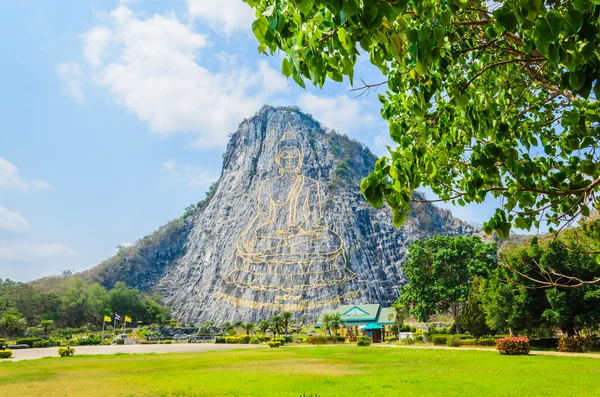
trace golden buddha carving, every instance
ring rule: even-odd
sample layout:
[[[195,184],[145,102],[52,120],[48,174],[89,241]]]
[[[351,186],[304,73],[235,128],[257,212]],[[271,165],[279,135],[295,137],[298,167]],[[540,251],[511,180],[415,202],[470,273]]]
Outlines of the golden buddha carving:
[[[279,176],[262,181],[258,195],[258,212],[236,241],[235,269],[225,277],[225,281],[241,287],[259,290],[288,292],[318,288],[341,284],[355,277],[354,273],[347,268],[344,250],[344,244],[341,236],[321,224],[322,218],[319,183],[315,180],[302,175],[301,170],[304,157],[303,145],[299,142],[289,124],[276,147],[275,159],[279,172]]]

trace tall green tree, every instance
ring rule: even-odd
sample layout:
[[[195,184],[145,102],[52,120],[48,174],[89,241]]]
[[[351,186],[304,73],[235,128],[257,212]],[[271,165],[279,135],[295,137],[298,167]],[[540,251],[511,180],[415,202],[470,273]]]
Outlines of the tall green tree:
[[[331,334],[330,333],[330,331],[332,327],[332,314],[326,313],[322,315],[321,320],[322,327],[323,327],[325,331],[325,335]]]
[[[20,313],[16,312],[7,311],[0,316],[0,328],[4,329],[4,338],[6,339],[9,332],[12,332],[13,336],[13,339],[15,339],[16,332],[24,330],[27,328],[27,323],[26,318],[21,316]]]
[[[261,332],[262,336],[264,337],[266,333],[270,326],[270,322],[267,320],[262,320],[257,323],[257,327]]]
[[[460,321],[462,329],[467,331],[475,337],[475,339],[479,339],[480,336],[488,334],[490,330],[488,326],[487,327],[485,312],[483,308],[481,287],[482,284],[480,279],[476,277],[473,281],[468,296],[464,313]]]
[[[256,326],[254,323],[250,322],[246,323],[244,323],[242,327],[246,332],[246,335],[250,335],[254,330]]]
[[[501,205],[484,227],[488,233],[494,230],[500,238],[508,237],[511,226],[527,230],[545,220],[553,225],[589,212],[591,206],[599,203],[595,195],[600,184],[600,141],[600,51],[600,3],[596,0],[559,0],[555,1],[413,0],[382,1],[376,0],[244,0],[257,11],[252,29],[259,43],[259,52],[275,54],[280,50],[285,54],[280,70],[304,88],[305,79],[322,88],[327,79],[340,82],[346,77],[353,84],[356,62],[361,54],[383,73],[384,81],[361,85],[365,92],[382,85],[388,89],[378,96],[382,104],[381,115],[389,124],[389,134],[397,146],[376,163],[374,170],[361,184],[364,197],[377,208],[387,202],[392,209],[394,225],[402,225],[410,211],[409,203],[424,200],[412,192],[427,186],[444,201],[462,205],[482,202],[488,197],[502,198]]]
[[[411,306],[411,312],[419,321],[427,322],[432,315],[449,311],[455,321],[456,332],[460,334],[460,319],[464,311],[469,291],[474,278],[486,276],[496,263],[496,255],[497,245],[493,243],[485,243],[477,236],[466,237],[436,236],[425,240],[417,241],[410,245],[407,260],[402,267],[409,284],[401,287],[398,303]]]
[[[335,337],[336,335],[337,337],[339,330],[339,329],[341,322],[341,313],[335,313],[331,314],[330,321],[331,328],[333,329]]]
[[[600,321],[600,287],[596,284],[585,284],[575,287],[548,285],[544,289],[536,280],[540,280],[548,274],[576,274],[589,279],[597,270],[598,265],[593,258],[577,249],[577,242],[570,240],[568,236],[555,240],[543,241],[533,238],[528,245],[519,245],[504,249],[500,256],[501,267],[495,270],[483,284],[483,305],[489,326],[494,329],[507,329],[511,332],[536,332],[541,329],[560,329],[565,335],[574,336],[597,326]]]

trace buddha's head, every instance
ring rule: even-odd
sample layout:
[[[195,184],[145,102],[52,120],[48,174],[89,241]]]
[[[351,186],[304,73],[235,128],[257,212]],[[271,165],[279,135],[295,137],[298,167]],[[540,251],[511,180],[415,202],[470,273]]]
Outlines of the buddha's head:
[[[287,126],[283,136],[276,146],[275,158],[279,171],[280,175],[300,174],[302,164],[304,155],[302,146],[291,129],[289,125]]]

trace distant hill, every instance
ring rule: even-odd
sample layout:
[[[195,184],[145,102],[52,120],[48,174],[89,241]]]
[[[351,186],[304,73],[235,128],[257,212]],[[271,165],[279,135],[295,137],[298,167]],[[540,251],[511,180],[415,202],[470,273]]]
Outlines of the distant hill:
[[[120,280],[141,290],[161,295],[176,317],[184,322],[243,320],[254,321],[267,317],[278,311],[288,309],[313,317],[325,306],[334,306],[340,303],[378,303],[389,306],[397,297],[398,286],[405,282],[401,269],[408,247],[413,241],[435,235],[467,235],[479,232],[474,227],[452,216],[450,212],[426,203],[413,207],[413,213],[402,228],[394,229],[388,208],[374,209],[367,204],[360,192],[360,180],[371,171],[377,158],[363,144],[328,129],[297,108],[264,106],[254,117],[244,120],[231,138],[224,156],[222,173],[203,201],[187,210],[184,216],[171,222],[136,242],[133,246],[121,248],[118,254],[95,267],[75,276],[95,280],[109,289]],[[341,237],[346,267],[340,265],[344,259],[336,254],[322,260],[330,269],[315,271],[317,260],[304,265],[299,276],[281,271],[284,260],[269,263],[268,271],[248,271],[247,267],[266,265],[257,259],[243,259],[236,241],[257,213],[261,182],[279,176],[275,160],[276,150],[289,124],[304,154],[301,172],[306,181],[313,180],[320,186],[320,198],[313,194],[306,206],[320,200],[323,214],[319,223]],[[52,288],[54,280],[47,278],[31,283],[40,288]],[[286,290],[267,290],[277,284],[279,276],[282,284],[291,283]],[[296,288],[307,280],[316,288]],[[313,241],[310,250],[319,249]],[[272,194],[286,193],[272,190]]]

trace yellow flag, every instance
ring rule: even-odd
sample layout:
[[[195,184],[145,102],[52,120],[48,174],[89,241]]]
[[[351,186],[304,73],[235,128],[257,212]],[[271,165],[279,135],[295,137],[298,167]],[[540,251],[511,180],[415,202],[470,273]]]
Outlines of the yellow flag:
[[[104,322],[110,322],[112,321],[110,317],[105,315],[104,318]]]
[[[126,315],[125,318],[125,322],[129,322],[130,323],[132,322],[131,318]]]

